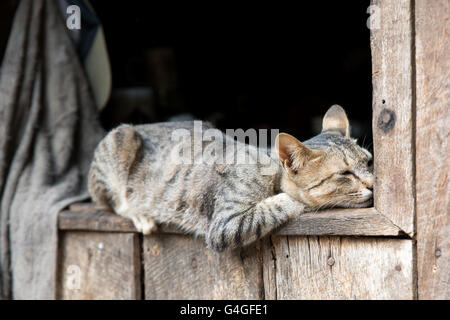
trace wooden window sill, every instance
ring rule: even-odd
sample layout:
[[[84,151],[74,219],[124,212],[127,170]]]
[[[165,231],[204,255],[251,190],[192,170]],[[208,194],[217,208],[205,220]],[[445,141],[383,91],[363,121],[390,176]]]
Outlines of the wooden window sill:
[[[324,210],[312,213],[306,213],[302,214],[297,218],[290,221],[282,227],[274,231],[274,235],[336,235],[359,236],[387,236],[396,237],[405,236],[404,232],[383,215],[378,212],[375,208],[359,208],[355,209],[340,209]],[[58,224],[59,230],[75,230],[109,232],[137,232],[131,220],[110,212],[97,208],[91,203],[80,203],[72,205],[68,210],[62,211],[59,215]],[[164,226],[159,226],[158,233],[181,234],[183,233],[174,227]]]

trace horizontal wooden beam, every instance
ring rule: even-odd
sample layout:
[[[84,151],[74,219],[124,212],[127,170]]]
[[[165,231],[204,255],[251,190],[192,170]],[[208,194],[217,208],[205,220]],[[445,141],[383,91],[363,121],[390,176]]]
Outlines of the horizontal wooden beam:
[[[367,236],[401,236],[405,234],[402,231],[374,208],[359,208],[357,209],[334,209],[302,214],[274,232],[275,235],[344,235]],[[59,214],[58,224],[60,230],[73,230],[111,232],[137,232],[131,220],[97,207],[89,203],[71,205],[70,209],[64,211]],[[181,234],[182,232],[172,227],[160,226],[157,233],[162,233]]]
[[[400,236],[405,234],[401,230],[385,217],[378,212],[375,208],[359,208],[355,209],[336,209],[319,211],[315,213],[306,213],[301,215],[297,218],[292,220],[274,234],[278,235],[343,235],[366,236]]]
[[[117,232],[137,232],[131,220],[123,217],[112,212],[97,208],[94,204],[76,204],[69,207],[70,209],[60,212],[58,219],[58,226],[60,230],[98,231]]]

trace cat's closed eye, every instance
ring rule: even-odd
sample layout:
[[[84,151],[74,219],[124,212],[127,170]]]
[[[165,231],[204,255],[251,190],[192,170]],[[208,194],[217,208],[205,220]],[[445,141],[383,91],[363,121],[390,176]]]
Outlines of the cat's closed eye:
[[[347,170],[343,172],[341,172],[341,175],[348,176],[355,176],[355,174],[351,171]]]

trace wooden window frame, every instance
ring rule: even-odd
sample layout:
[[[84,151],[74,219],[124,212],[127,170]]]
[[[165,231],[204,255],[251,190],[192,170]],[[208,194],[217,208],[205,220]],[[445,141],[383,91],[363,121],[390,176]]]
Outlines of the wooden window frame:
[[[316,235],[413,237],[415,232],[414,227],[414,210],[415,206],[414,187],[414,160],[413,147],[414,143],[413,94],[414,82],[413,63],[414,55],[411,1],[378,1],[372,1],[379,9],[380,28],[371,30],[370,40],[372,53],[373,113],[372,122],[373,134],[375,183],[374,188],[374,207],[357,209],[336,209],[303,214],[275,232],[274,235]],[[92,205],[77,204],[59,215],[59,230],[83,230],[125,232],[137,232],[129,219],[95,209]],[[178,233],[175,229],[161,228],[162,232]]]

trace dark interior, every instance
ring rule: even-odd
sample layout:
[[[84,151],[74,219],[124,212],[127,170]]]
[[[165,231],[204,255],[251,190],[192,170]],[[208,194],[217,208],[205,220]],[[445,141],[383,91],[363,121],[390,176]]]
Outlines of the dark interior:
[[[277,128],[304,140],[319,132],[321,117],[332,104],[342,104],[350,118],[353,135],[368,147],[371,141],[371,66],[369,30],[366,26],[368,15],[366,11],[370,1],[331,1],[302,4],[256,3],[249,5],[224,3],[204,4],[165,5],[152,1],[112,1],[90,0],[103,25],[113,73],[113,93],[101,116],[102,123],[108,129],[122,122],[141,123],[165,121],[175,116],[183,118],[192,117],[210,121],[220,128]],[[0,58],[3,54],[15,1],[4,0],[0,9]],[[133,93],[124,95],[120,91],[135,88],[154,93],[149,97],[145,96],[139,108],[132,107]],[[117,112],[117,107],[128,112]]]

